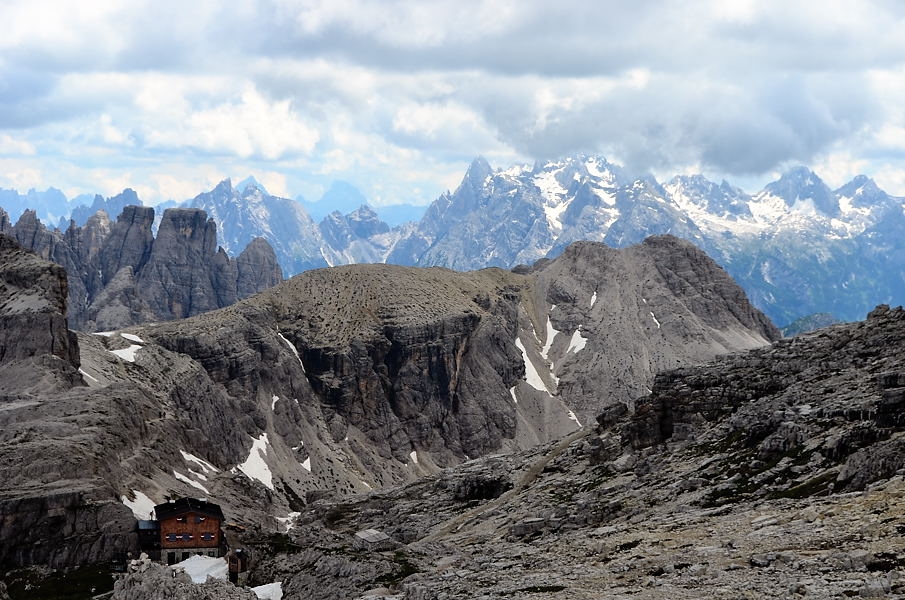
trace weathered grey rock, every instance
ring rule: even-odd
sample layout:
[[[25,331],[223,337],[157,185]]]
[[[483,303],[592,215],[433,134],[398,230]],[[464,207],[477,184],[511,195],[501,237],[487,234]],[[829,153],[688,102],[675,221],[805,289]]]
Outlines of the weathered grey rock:
[[[113,225],[103,211],[96,213],[80,228],[73,220],[65,233],[48,230],[37,218],[34,211],[25,211],[15,226],[8,227],[8,233],[26,248],[64,267],[69,276],[68,304],[70,324],[75,329],[108,330],[149,321],[179,318],[226,306],[273,285],[283,279],[273,251],[264,240],[255,240],[234,262],[216,246],[216,228],[203,211],[191,209],[170,209],[164,213],[157,239],[153,236],[154,208],[131,205],[125,207]]]
[[[237,281],[236,285],[238,298],[243,299],[276,285],[283,280],[282,272],[273,249],[264,238],[254,238],[236,259],[237,275]]]
[[[56,357],[72,368],[79,367],[79,352],[77,338],[68,331],[66,302],[68,293],[67,275],[62,267],[41,260],[32,253],[22,249],[16,242],[0,233],[0,364],[8,363],[16,360],[47,355]]]
[[[173,569],[151,563],[148,569],[141,572],[130,573],[117,580],[114,585],[112,600],[256,600],[257,596],[249,589],[238,587],[224,580],[210,579],[206,583],[194,584],[185,572],[173,574]]]

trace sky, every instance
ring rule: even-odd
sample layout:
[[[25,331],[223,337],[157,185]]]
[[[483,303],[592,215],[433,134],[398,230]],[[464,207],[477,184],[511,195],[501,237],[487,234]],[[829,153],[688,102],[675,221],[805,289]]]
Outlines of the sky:
[[[56,187],[71,197],[81,193],[113,195],[131,186],[146,204],[191,198],[225,178],[253,176],[274,194],[315,200],[336,179],[352,182],[376,206],[400,203],[426,204],[458,185],[471,159],[481,154],[496,168],[581,153],[599,154],[637,174],[651,173],[663,181],[676,174],[702,173],[715,180],[724,178],[752,193],[793,165],[806,164],[834,188],[863,172],[890,193],[905,196],[905,5],[897,0],[821,1],[769,0],[640,0],[633,2],[573,0],[379,0],[176,0],[0,0],[0,187],[20,189]]]

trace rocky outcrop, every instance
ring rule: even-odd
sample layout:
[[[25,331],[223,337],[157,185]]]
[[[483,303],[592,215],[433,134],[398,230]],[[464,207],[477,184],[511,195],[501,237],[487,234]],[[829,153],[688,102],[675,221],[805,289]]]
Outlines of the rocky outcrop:
[[[273,251],[264,240],[255,241],[234,261],[216,246],[216,226],[202,211],[191,209],[168,209],[162,217],[157,239],[153,235],[154,208],[131,205],[126,207],[113,224],[104,212],[97,212],[81,227],[72,222],[65,233],[48,230],[36,217],[34,211],[26,211],[15,225],[8,228],[9,235],[41,257],[61,265],[69,275],[69,319],[74,329],[109,330],[147,321],[181,318],[229,305],[273,285],[283,279]]]
[[[538,309],[535,328],[541,349],[547,349],[540,361],[551,363],[549,369],[556,381],[548,383],[584,423],[593,419],[604,406],[619,403],[631,404],[631,400],[647,393],[656,373],[663,370],[703,362],[723,353],[762,346],[781,337],[777,328],[749,303],[741,289],[720,267],[692,244],[672,236],[654,236],[635,246],[619,250],[592,242],[573,243],[560,257],[536,268]]]
[[[114,586],[112,600],[256,600],[257,596],[251,590],[239,587],[220,579],[210,579],[206,582],[198,584],[193,583],[189,575],[184,572],[174,574],[173,569],[150,563],[139,571],[132,572],[117,580]]]
[[[237,271],[237,281],[236,285],[237,295],[239,299],[247,298],[259,292],[274,286],[283,280],[282,271],[274,251],[264,238],[254,238],[235,260]]]
[[[76,369],[79,365],[79,349],[76,336],[68,330],[66,306],[68,291],[66,274],[62,267],[41,260],[32,253],[24,250],[10,238],[0,234],[0,365],[23,359],[51,356],[61,360],[67,366]]]

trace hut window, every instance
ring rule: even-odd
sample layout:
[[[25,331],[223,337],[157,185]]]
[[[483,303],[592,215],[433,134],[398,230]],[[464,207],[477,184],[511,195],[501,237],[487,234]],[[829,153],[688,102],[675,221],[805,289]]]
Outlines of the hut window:
[[[180,516],[182,517],[177,517],[176,520],[177,522],[184,523],[186,522],[186,517],[184,516]]]
[[[214,537],[212,533],[202,533],[201,535],[201,539],[205,541],[213,541]]]
[[[171,533],[167,535],[167,540],[173,542],[171,541],[176,541],[177,537],[177,535],[173,533]]]
[[[203,516],[195,516],[195,523],[201,523],[205,521],[207,519]]]

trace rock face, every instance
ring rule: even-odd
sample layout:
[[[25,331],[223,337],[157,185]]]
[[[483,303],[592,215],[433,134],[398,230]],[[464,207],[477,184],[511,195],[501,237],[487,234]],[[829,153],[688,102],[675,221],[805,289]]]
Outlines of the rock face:
[[[68,331],[66,304],[68,292],[66,274],[62,267],[41,260],[31,252],[26,251],[10,238],[0,234],[0,365],[24,359],[48,356],[58,358],[64,365],[74,368],[79,367],[79,348],[76,336]]]
[[[87,330],[107,330],[147,321],[181,318],[228,305],[273,285],[283,277],[272,250],[264,240],[255,241],[234,261],[216,246],[216,225],[199,209],[169,209],[164,212],[156,239],[153,234],[154,208],[131,205],[124,208],[114,224],[104,212],[97,212],[82,228],[72,222],[64,234],[56,230],[50,231],[38,220],[34,211],[26,211],[14,226],[6,226],[6,233],[37,254],[62,266],[69,275],[69,317],[72,328]],[[4,228],[0,217],[0,232]]]
[[[680,369],[659,375],[649,398],[638,399],[636,413],[609,411],[596,427],[587,427],[559,441],[524,452],[474,460],[408,484],[341,501],[317,500],[305,509],[278,546],[252,534],[246,540],[260,551],[251,584],[281,580],[284,599],[382,597],[427,598],[597,598],[602,590],[616,598],[737,598],[741,589],[757,590],[752,597],[897,597],[905,593],[905,562],[900,551],[905,539],[905,490],[902,404],[905,390],[905,310],[880,306],[864,322],[835,326],[751,351],[722,357],[707,365]],[[392,552],[362,551],[354,534],[371,528],[388,536]]]

